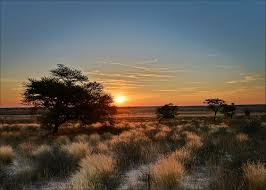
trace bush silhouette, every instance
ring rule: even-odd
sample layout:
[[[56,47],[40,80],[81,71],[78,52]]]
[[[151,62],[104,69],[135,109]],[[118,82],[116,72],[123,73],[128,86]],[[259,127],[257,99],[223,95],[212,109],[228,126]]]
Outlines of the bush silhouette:
[[[219,111],[221,110],[225,103],[225,101],[221,99],[217,98],[213,98],[215,99],[207,99],[202,103],[208,104],[208,108],[213,111],[214,111],[214,121],[216,120],[216,116],[218,112]]]
[[[221,112],[226,116],[224,117],[230,117],[232,119],[235,114],[236,108],[235,104],[233,102],[231,105],[225,104],[222,106],[222,108]]]
[[[171,103],[170,103],[168,104],[167,104],[163,106],[158,108],[156,112],[157,116],[157,117],[159,120],[160,121],[164,119],[175,119],[178,113],[178,106],[175,105]]]
[[[41,108],[45,108],[45,112],[42,114],[41,121],[42,125],[52,128],[54,133],[58,132],[58,129],[60,125],[69,121],[78,121],[85,124],[90,124],[96,122],[106,122],[104,121],[113,122],[113,116],[116,111],[116,107],[112,105],[113,100],[111,96],[103,91],[103,87],[100,83],[94,82],[90,82],[86,76],[82,74],[81,70],[72,69],[60,63],[55,70],[51,70],[51,77],[43,77],[39,80],[31,79],[25,84],[24,102],[30,105]]]

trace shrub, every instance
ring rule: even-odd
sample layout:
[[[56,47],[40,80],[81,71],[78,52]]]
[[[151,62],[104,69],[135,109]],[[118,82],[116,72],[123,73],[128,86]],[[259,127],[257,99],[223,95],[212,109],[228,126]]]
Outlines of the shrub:
[[[248,162],[242,167],[243,171],[245,180],[247,185],[249,189],[261,190],[265,190],[266,188],[266,167],[264,163],[258,162],[256,163]]]
[[[113,160],[110,156],[102,155],[103,154],[98,154],[96,155],[92,155],[88,156],[81,161],[80,166],[81,167],[79,171],[72,177],[70,185],[70,189],[81,190],[106,190],[106,189],[110,190],[116,188],[119,182],[117,173],[115,169],[115,164]]]
[[[178,110],[178,106],[173,105],[175,104],[170,103],[165,105],[161,107],[159,107],[156,111],[157,117],[159,120],[160,122],[163,119],[172,119],[176,118]]]
[[[11,162],[15,156],[15,154],[12,147],[8,145],[3,145],[5,146],[1,146],[0,149],[0,165],[3,164],[7,164],[11,163]]]

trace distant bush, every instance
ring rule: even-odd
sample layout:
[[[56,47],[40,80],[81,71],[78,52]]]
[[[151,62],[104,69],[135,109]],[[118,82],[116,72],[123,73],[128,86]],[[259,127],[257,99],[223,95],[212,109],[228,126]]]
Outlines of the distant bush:
[[[157,116],[157,117],[159,120],[160,121],[164,119],[175,119],[178,113],[178,106],[175,105],[171,103],[170,103],[168,104],[167,104],[163,106],[158,108],[156,112]]]
[[[236,108],[235,104],[233,102],[231,105],[225,104],[223,105],[221,111],[224,115],[226,117],[228,117],[232,119],[235,114]]]

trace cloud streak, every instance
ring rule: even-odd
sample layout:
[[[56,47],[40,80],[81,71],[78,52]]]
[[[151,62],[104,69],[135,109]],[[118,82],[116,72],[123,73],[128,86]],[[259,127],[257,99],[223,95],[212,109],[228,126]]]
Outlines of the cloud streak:
[[[265,79],[260,75],[256,74],[247,74],[243,76],[242,79],[238,80],[227,81],[226,83],[229,84],[234,84],[243,83],[247,83],[255,81],[261,80]]]

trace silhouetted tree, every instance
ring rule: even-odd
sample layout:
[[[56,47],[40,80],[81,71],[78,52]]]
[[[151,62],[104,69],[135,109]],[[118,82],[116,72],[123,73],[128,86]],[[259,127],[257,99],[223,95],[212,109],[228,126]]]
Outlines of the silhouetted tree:
[[[46,111],[43,114],[41,118],[41,124],[53,128],[53,132],[56,133],[60,125],[68,121],[78,121],[85,124],[89,124],[100,121],[106,121],[113,122],[112,118],[116,111],[116,107],[112,105],[113,100],[111,96],[103,91],[103,87],[100,83],[94,82],[90,82],[86,76],[82,74],[81,70],[72,69],[59,63],[57,68],[51,71],[51,77],[43,77],[39,80],[31,79],[25,84],[25,89],[23,101],[28,104],[33,105],[36,107],[45,108]]]
[[[222,112],[226,117],[230,117],[232,120],[233,116],[234,114],[235,116],[236,107],[234,103],[233,103],[230,105],[224,104],[222,107],[221,113]]]
[[[171,103],[165,105],[161,107],[160,107],[156,110],[157,118],[159,119],[159,123],[162,119],[172,119],[176,118],[176,117],[178,113],[178,106],[175,105]]]
[[[221,99],[217,98],[213,98],[215,99],[207,99],[202,103],[208,104],[208,108],[213,111],[214,111],[214,121],[216,120],[216,116],[218,112],[218,110],[219,112],[225,103],[225,101]]]

